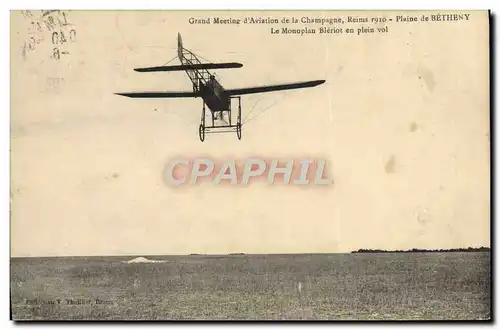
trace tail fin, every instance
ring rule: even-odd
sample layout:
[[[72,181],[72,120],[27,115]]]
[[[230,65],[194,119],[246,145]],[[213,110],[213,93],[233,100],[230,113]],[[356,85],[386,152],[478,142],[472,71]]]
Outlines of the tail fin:
[[[182,52],[183,48],[182,38],[179,32],[178,34],[178,54],[179,60],[181,60],[182,62],[183,56],[183,50]]]

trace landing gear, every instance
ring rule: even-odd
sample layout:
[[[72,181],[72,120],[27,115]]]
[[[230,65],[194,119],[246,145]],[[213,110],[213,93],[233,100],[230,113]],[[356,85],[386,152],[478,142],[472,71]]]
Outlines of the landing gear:
[[[202,110],[201,121],[199,128],[199,137],[201,142],[203,142],[205,139],[205,104],[203,101],[203,106]]]
[[[201,119],[201,122],[199,126],[199,138],[201,142],[204,142],[206,133],[217,133],[232,132],[236,131],[237,137],[240,141],[242,137],[241,109],[241,96],[235,96],[229,98],[229,106],[227,110],[211,111],[211,116],[212,124],[208,126],[205,125],[206,105],[204,101],[203,104]],[[233,125],[232,122],[231,99],[234,98],[238,99],[238,109],[237,116],[236,125]],[[215,119],[220,119],[226,123],[226,125],[215,125]],[[224,111],[228,111],[228,117],[229,123],[225,122],[223,115]]]
[[[241,115],[241,96],[234,97],[238,99],[238,111],[237,118],[236,131],[238,139],[239,140],[241,140],[242,134]]]
[[[203,142],[205,139],[205,129],[203,125],[204,124],[200,124],[199,129],[199,137],[201,142]]]
[[[239,140],[241,140],[242,134],[241,127],[241,123],[237,123],[236,128],[237,136]]]

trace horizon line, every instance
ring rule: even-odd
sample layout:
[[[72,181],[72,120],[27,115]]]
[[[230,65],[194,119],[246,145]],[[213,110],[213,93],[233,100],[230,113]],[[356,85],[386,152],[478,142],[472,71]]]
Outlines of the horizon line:
[[[164,257],[201,256],[227,256],[242,255],[261,256],[294,255],[321,255],[342,254],[371,253],[407,253],[416,252],[414,253],[423,252],[453,252],[453,250],[475,250],[486,249],[491,251],[491,246],[481,246],[479,247],[452,248],[432,249],[414,248],[402,250],[398,249],[361,248],[356,250],[337,252],[294,252],[272,253],[253,253],[239,252],[217,253],[210,253],[194,252],[187,254],[184,253],[180,254],[150,254],[146,253],[142,254],[115,254],[117,255],[109,254],[99,255],[95,254],[89,255],[59,255],[19,256],[15,256],[9,255],[10,259],[31,258],[68,258],[107,257]]]

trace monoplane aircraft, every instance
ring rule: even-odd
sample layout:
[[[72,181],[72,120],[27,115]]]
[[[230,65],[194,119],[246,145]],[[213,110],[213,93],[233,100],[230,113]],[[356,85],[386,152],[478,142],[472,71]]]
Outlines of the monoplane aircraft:
[[[201,120],[199,127],[199,137],[202,142],[205,140],[205,133],[209,133],[217,131],[230,132],[236,131],[238,139],[241,139],[242,134],[241,111],[241,95],[313,87],[317,86],[325,82],[325,80],[316,80],[284,84],[232,89],[225,89],[217,80],[214,74],[212,74],[208,69],[218,69],[241,68],[243,64],[234,62],[226,63],[202,63],[199,58],[191,51],[183,47],[182,37],[178,33],[177,50],[177,56],[182,65],[174,65],[139,68],[133,69],[138,72],[154,72],[185,71],[192,83],[193,91],[145,92],[115,93],[118,95],[134,98],[194,98],[201,97],[203,101]],[[238,103],[238,108],[236,120],[236,124],[232,123],[232,99],[236,99]],[[207,106],[211,113],[211,125],[207,126],[205,120]],[[215,124],[216,118],[221,120],[225,123],[219,126]],[[224,117],[225,112],[227,115],[227,121]]]

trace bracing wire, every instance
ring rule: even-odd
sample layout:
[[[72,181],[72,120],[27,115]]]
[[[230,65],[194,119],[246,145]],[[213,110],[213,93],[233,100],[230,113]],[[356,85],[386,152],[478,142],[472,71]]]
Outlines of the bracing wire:
[[[254,116],[252,117],[249,116],[255,111],[257,104],[263,99],[262,95],[255,103],[252,107],[251,109],[244,119],[242,125],[246,125],[257,118],[263,113],[281,101],[287,96],[283,97],[283,98],[276,101]],[[187,121],[194,124],[195,120],[190,119],[185,116],[180,115],[178,112],[172,111],[171,113],[176,115],[177,117]],[[171,59],[163,64],[163,66],[167,65],[179,57],[177,55]],[[206,61],[210,63],[212,63],[210,60],[198,54],[196,54],[197,56]],[[223,118],[219,118],[223,121],[227,124],[226,120]]]
[[[208,62],[209,63],[213,63],[212,61],[198,54],[194,54],[203,60]],[[221,78],[217,75],[219,74],[215,74],[215,76],[219,79]]]
[[[262,100],[264,96],[262,94],[252,107],[248,113],[245,117],[243,121],[244,123],[248,119],[250,115],[254,110],[258,103]]]
[[[196,123],[200,120],[198,119],[194,119],[186,117],[188,116],[182,115],[174,110],[175,111],[170,111],[169,113],[176,115],[176,116],[184,121],[189,122],[187,123],[194,124]]]
[[[163,66],[164,66],[170,63],[176,59],[178,58],[177,54],[175,57],[163,64]]]
[[[242,126],[247,124],[254,120],[269,109],[274,106],[279,102],[283,100],[286,97],[283,97],[283,98],[276,101],[274,103],[267,107],[256,115],[247,120],[242,123]]]
[[[198,54],[196,54],[197,56],[206,61],[210,63],[211,63],[213,62],[209,60]]]

